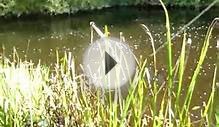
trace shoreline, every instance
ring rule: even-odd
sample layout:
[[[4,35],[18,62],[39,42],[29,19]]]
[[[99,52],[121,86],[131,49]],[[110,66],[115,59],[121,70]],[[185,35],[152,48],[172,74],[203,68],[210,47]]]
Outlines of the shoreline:
[[[104,11],[109,11],[115,9],[122,9],[129,8],[143,10],[152,10],[156,9],[163,10],[161,5],[151,5],[145,4],[143,5],[126,5],[118,6],[105,7],[98,9],[97,8],[93,9],[79,10],[75,12],[71,13],[62,13],[58,14],[44,13],[39,13],[41,12],[35,13],[31,13],[19,15],[19,16],[15,14],[10,14],[2,16],[0,14],[0,19],[6,20],[21,19],[27,19],[44,18],[60,17],[73,16],[78,16],[82,14],[87,14],[100,13]],[[181,6],[175,5],[177,6],[168,5],[167,8],[168,10],[179,9],[179,10],[184,9],[189,10],[198,11],[202,10],[207,7],[207,6],[208,5],[199,7],[189,6]],[[218,6],[214,6],[210,9],[217,9]]]
[[[63,13],[55,12],[41,11],[31,12],[25,11],[27,12],[21,12],[20,14],[12,12],[14,10],[7,12],[9,13],[2,14],[0,12],[0,19],[12,19],[25,18],[36,17],[34,16],[41,17],[45,17],[68,16],[78,15],[86,13],[94,13],[103,11],[112,9],[123,8],[130,8],[147,9],[151,10],[154,9],[161,9],[162,11],[162,6],[158,3],[142,3],[144,4],[128,5],[114,5],[110,6],[104,5],[102,7],[96,8],[87,8],[81,9],[71,10],[68,12],[61,12]],[[171,10],[172,9],[188,9],[201,10],[207,7],[209,5],[207,4],[200,4],[196,6],[197,5],[184,5],[174,4],[176,5],[171,4],[167,4],[167,9]],[[218,7],[219,5],[219,4],[217,4],[212,7],[213,9]]]

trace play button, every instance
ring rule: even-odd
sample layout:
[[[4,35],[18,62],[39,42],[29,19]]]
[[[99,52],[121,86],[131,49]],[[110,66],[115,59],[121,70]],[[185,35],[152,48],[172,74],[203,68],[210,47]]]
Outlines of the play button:
[[[105,76],[117,63],[106,51],[105,54]]]
[[[124,85],[129,83],[129,81],[131,81],[136,69],[136,63],[134,57],[134,55],[128,45],[125,43],[113,38],[101,38],[89,46],[86,50],[84,54],[83,61],[83,66],[84,72],[89,81],[88,85],[89,84],[91,84],[95,86],[95,87],[99,87],[107,89],[113,89],[118,88]]]

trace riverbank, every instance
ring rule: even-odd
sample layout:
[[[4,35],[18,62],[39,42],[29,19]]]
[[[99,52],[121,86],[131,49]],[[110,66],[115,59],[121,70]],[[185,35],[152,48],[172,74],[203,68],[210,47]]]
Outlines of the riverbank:
[[[150,7],[156,6],[160,6],[160,5],[159,1],[141,0],[117,0],[116,2],[112,0],[94,0],[96,1],[86,0],[75,1],[59,0],[54,1],[50,0],[46,1],[31,0],[31,1],[27,0],[23,0],[22,2],[18,0],[6,0],[2,2],[0,2],[0,16],[16,16],[18,17],[22,15],[39,14],[48,15],[69,14],[74,14],[79,11],[97,10],[105,8],[120,6],[152,6]],[[181,7],[196,7],[194,8],[204,7],[214,1],[212,0],[202,0],[204,1],[196,0],[178,0],[173,2],[169,0],[164,1],[168,6]]]

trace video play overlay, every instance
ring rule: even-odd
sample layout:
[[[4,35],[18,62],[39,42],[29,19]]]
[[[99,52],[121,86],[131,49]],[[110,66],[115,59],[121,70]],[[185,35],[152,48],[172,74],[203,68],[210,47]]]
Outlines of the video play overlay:
[[[88,78],[89,80],[89,84],[91,84],[95,86],[96,87],[101,87],[105,89],[114,89],[119,88],[129,82],[134,74],[136,69],[136,62],[134,56],[134,55],[129,47],[126,43],[121,41],[118,39],[107,37],[102,37],[90,45],[86,50],[83,57],[83,65],[85,74]]]

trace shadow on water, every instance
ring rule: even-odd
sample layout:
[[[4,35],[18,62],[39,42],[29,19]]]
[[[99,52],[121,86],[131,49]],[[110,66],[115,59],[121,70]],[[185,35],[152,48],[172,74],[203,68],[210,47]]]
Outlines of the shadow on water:
[[[143,23],[148,26],[152,33],[155,40],[155,45],[157,49],[165,40],[165,17],[162,9],[129,8],[125,7],[123,8],[113,8],[100,11],[81,13],[75,15],[69,16],[45,17],[39,16],[28,18],[12,20],[4,19],[0,19],[0,45],[4,45],[5,49],[5,53],[10,59],[13,47],[15,46],[21,58],[31,60],[36,63],[39,59],[48,65],[53,64],[56,60],[56,56],[55,51],[58,50],[61,54],[65,51],[70,52],[76,57],[76,62],[77,64],[81,63],[83,52],[89,44],[90,36],[90,32],[89,21],[95,21],[98,26],[104,26],[106,23],[109,27],[110,35],[114,37],[119,37],[119,32],[123,32],[127,42],[138,58],[141,54],[146,59],[152,52],[151,45],[149,39],[139,25],[139,24]],[[190,53],[185,75],[184,90],[188,87],[187,85],[191,78],[192,73],[197,62],[205,34],[208,26],[214,18],[218,16],[219,9],[212,9],[203,16],[191,26],[188,29],[188,35],[192,40],[191,52]],[[198,105],[202,106],[204,101],[209,98],[209,93],[211,90],[211,86],[213,75],[214,66],[217,60],[218,65],[218,59],[216,54],[217,50],[215,45],[219,35],[219,28],[215,28],[210,45],[208,54],[199,77],[198,83],[192,104],[192,106]],[[173,9],[169,11],[171,19],[172,32],[176,33],[181,28],[190,20],[199,13],[199,10],[181,9]],[[164,49],[158,53],[158,69],[160,74],[165,73],[166,67],[166,50]],[[173,46],[174,48],[174,54],[175,61],[180,52],[182,37],[180,36],[172,40],[175,42]],[[194,119],[199,119],[199,116],[193,115]],[[148,66],[153,66],[152,59]]]

